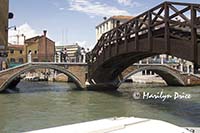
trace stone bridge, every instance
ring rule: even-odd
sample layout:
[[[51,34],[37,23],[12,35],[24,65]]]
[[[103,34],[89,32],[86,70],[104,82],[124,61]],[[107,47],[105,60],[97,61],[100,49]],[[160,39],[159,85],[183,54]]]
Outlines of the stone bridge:
[[[167,84],[167,85],[172,86],[183,86],[196,85],[200,85],[200,76],[195,75],[191,73],[188,73],[182,72],[169,66],[170,65],[158,64],[134,64],[123,71],[121,75],[118,79],[120,79],[119,81],[119,85],[123,82],[128,78],[133,75],[137,73],[145,70],[149,70],[159,75]]]
[[[14,81],[18,80],[20,76],[22,74],[28,72],[32,70],[43,68],[52,69],[63,73],[72,79],[79,88],[86,88],[85,83],[87,75],[88,68],[86,63],[62,63],[44,62],[35,62],[33,63],[28,63],[21,65],[17,67],[11,68],[0,72],[0,91],[4,90],[5,89],[12,84],[14,84],[13,80]],[[16,82],[18,83],[20,81]]]

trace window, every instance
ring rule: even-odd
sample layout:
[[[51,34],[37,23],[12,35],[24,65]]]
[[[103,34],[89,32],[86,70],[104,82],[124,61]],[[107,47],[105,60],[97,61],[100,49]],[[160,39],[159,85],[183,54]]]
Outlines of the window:
[[[110,30],[108,28],[108,21],[106,24],[106,31]]]
[[[19,63],[23,63],[23,58],[19,58]]]
[[[37,54],[37,50],[35,50],[34,53]]]
[[[146,70],[142,71],[142,75],[145,75],[145,71]]]
[[[71,62],[75,62],[75,59],[71,59]]]
[[[10,61],[11,63],[15,63],[15,59],[13,58],[11,58]]]
[[[19,51],[21,55],[23,52],[22,50]]]
[[[13,54],[14,53],[14,49],[10,49],[10,53]]]

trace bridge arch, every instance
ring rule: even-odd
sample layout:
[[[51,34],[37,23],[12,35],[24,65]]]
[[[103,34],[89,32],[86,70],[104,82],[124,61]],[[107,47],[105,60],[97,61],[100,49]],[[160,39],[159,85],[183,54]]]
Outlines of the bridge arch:
[[[32,70],[39,69],[52,69],[60,72],[63,73],[72,79],[78,88],[84,88],[83,84],[81,83],[80,79],[71,72],[65,68],[57,65],[52,65],[40,64],[36,65],[32,64],[28,64],[24,66],[23,69],[22,69],[17,72],[13,74],[6,80],[5,81],[2,85],[0,89],[0,91],[4,90],[17,78],[22,74],[28,72]],[[20,81],[17,82],[17,83],[18,84]]]
[[[184,86],[185,84],[184,80],[182,79],[181,75],[168,68],[167,66],[163,65],[164,66],[159,65],[156,65],[152,66],[143,66],[139,68],[134,69],[134,70],[126,75],[124,75],[122,80],[120,80],[118,86],[119,86],[128,78],[133,75],[137,73],[145,70],[149,70],[159,75],[167,84],[167,85],[174,86]]]

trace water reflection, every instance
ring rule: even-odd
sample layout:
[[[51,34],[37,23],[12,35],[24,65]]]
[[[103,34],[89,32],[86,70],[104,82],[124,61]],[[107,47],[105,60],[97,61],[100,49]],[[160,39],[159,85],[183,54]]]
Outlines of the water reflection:
[[[134,100],[129,93],[105,93],[89,91],[73,91],[74,84],[58,83],[42,83],[34,84],[36,83],[28,84],[22,82],[18,87],[21,93],[5,94],[0,94],[0,115],[1,119],[0,124],[0,132],[10,132],[8,133],[27,131],[50,127],[58,126],[80,122],[105,118],[117,116],[131,116],[148,118],[165,120],[178,125],[183,126],[200,126],[200,116],[199,112],[200,108],[200,98],[199,100],[200,91],[199,87],[190,87],[182,88],[157,86],[155,87],[151,86],[151,87],[146,86],[140,88],[139,86],[131,84],[125,84],[121,86],[121,89],[125,88],[130,90],[131,89],[135,89],[141,91],[148,91],[154,93],[163,89],[167,93],[173,93],[175,89],[177,91],[184,91],[191,94],[192,98],[189,100],[180,100],[176,101],[172,100],[167,100],[164,102],[157,100]]]

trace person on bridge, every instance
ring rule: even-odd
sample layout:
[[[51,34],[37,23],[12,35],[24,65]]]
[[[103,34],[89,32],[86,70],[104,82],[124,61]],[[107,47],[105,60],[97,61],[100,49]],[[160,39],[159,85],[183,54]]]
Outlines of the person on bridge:
[[[62,56],[64,60],[64,62],[70,62],[70,58],[68,56],[67,49],[65,47],[62,53]]]
[[[90,58],[90,52],[89,48],[87,48],[86,53],[86,62],[89,62]]]
[[[84,48],[82,46],[81,51],[81,62],[85,63],[86,61],[86,52]]]
[[[68,54],[67,55],[67,50],[68,49],[64,48],[63,55],[64,62],[67,62]]]

